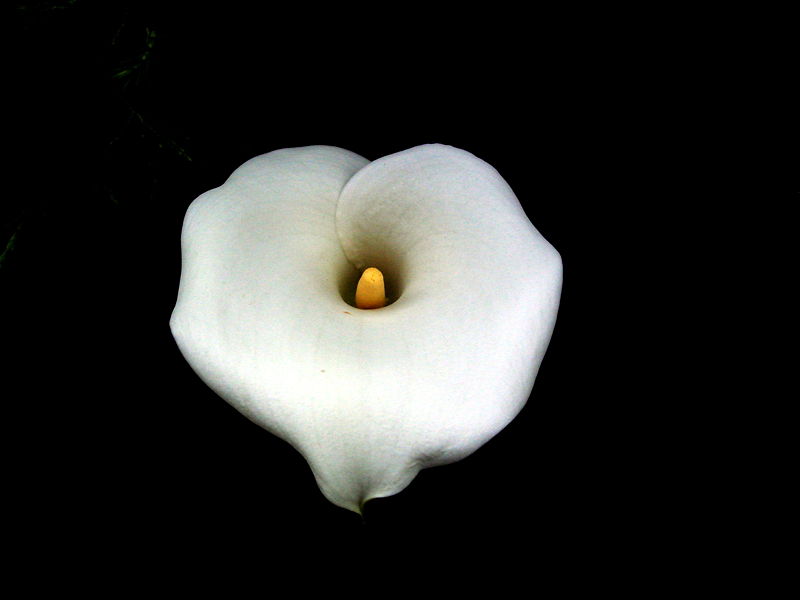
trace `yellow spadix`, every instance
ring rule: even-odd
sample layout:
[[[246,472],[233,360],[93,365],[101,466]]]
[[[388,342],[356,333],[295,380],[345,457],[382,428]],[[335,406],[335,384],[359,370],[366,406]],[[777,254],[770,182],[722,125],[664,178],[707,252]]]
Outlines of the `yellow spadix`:
[[[383,275],[379,269],[371,267],[364,271],[357,285],[355,298],[356,306],[360,309],[370,309],[381,308],[386,305],[385,288]]]

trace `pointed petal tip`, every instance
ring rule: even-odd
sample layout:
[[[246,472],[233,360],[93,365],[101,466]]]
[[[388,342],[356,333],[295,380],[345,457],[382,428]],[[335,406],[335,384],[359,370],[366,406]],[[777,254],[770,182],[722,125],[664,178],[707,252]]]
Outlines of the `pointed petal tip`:
[[[328,471],[326,477],[323,471],[312,469],[319,488],[323,495],[333,504],[357,514],[363,517],[365,505],[372,500],[393,496],[400,493],[408,487],[420,471],[420,467],[417,463],[413,463],[404,465],[392,473],[384,473],[379,477],[364,479],[353,477],[353,471],[347,472],[353,465],[348,465],[345,470],[336,473]]]

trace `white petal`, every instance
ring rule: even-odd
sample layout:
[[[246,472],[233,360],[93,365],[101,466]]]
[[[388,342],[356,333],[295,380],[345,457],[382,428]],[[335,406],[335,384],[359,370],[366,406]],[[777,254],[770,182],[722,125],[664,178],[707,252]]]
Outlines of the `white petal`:
[[[443,146],[422,146],[369,163],[343,150],[319,147],[275,152],[247,163],[223,186],[195,200],[187,215],[183,237],[184,261],[180,294],[172,321],[173,332],[187,360],[214,390],[256,422],[293,444],[307,459],[324,494],[335,504],[357,511],[365,500],[401,491],[423,467],[455,461],[472,452],[506,425],[525,404],[554,326],[561,285],[561,262],[557,252],[531,225],[510,188],[490,166],[466,152]],[[344,302],[358,275],[347,259],[360,268],[373,265],[383,270],[394,303],[380,310],[360,311]]]

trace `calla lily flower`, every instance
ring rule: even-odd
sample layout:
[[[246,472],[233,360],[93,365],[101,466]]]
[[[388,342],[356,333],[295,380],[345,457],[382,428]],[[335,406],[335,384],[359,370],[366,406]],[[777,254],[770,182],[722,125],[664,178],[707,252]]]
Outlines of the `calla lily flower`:
[[[494,168],[466,151],[443,145],[423,145],[370,162],[346,150],[325,145],[280,150],[253,158],[237,169],[223,185],[200,196],[189,206],[182,230],[182,271],[177,302],[170,324],[176,342],[191,367],[210,388],[255,423],[290,443],[308,461],[321,491],[332,503],[359,513],[368,499],[393,495],[404,489],[422,468],[450,463],[470,455],[507,425],[526,403],[555,325],[562,283],[561,256],[532,225],[510,187]],[[378,306],[358,306],[355,292],[378,298]]]

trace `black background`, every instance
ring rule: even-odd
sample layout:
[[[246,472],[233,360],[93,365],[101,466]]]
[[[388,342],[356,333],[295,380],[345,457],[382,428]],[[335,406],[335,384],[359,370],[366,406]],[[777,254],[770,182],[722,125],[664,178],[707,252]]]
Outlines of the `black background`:
[[[121,563],[148,572],[156,564],[221,554],[238,558],[254,543],[259,558],[294,540],[323,553],[344,554],[355,566],[412,542],[423,566],[444,556],[501,557],[509,572],[533,572],[571,585],[654,568],[653,550],[674,537],[684,497],[662,483],[672,475],[652,437],[662,433],[656,410],[639,402],[659,385],[641,388],[638,369],[649,351],[639,343],[651,325],[642,301],[650,291],[630,284],[644,276],[643,259],[624,250],[636,244],[643,229],[631,227],[631,205],[642,194],[659,195],[644,184],[651,148],[641,140],[665,127],[665,115],[646,101],[652,91],[640,76],[658,57],[632,59],[627,45],[595,29],[591,14],[473,15],[463,10],[436,16],[410,6],[383,16],[314,8],[256,10],[245,4],[47,2],[18,4],[12,19],[11,109],[5,112],[13,150],[3,211],[2,303],[7,474],[10,526],[23,532],[22,556],[71,555],[78,544],[93,548],[86,561],[114,574]],[[168,328],[180,274],[179,235],[184,211],[197,194],[221,184],[234,169],[252,156],[284,147],[329,143],[373,159],[430,141],[466,149],[496,167],[521,200],[531,221],[562,254],[565,280],[559,319],[530,401],[516,420],[474,455],[456,464],[423,471],[402,494],[368,503],[363,520],[324,499],[302,457],[283,442],[252,424],[207,389],[181,358]],[[361,554],[339,549],[354,539]]]

